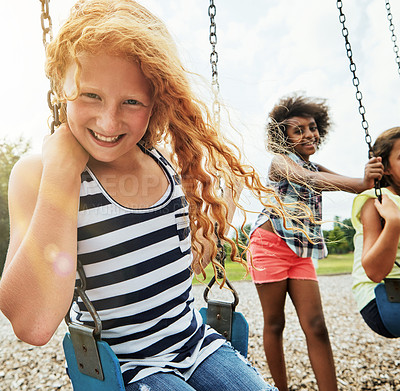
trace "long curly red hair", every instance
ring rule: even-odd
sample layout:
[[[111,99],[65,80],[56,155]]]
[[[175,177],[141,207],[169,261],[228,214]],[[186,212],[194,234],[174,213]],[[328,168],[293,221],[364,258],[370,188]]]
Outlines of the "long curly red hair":
[[[201,243],[200,237],[211,243],[213,249],[211,259],[215,271],[219,263],[215,258],[217,251],[214,223],[217,222],[219,239],[229,242],[232,248],[231,260],[242,263],[247,269],[246,262],[239,256],[234,241],[227,237],[228,226],[233,227],[227,220],[228,211],[227,206],[218,191],[219,180],[224,182],[225,188],[230,190],[237,196],[238,182],[252,190],[256,197],[260,199],[264,206],[273,208],[283,217],[287,215],[279,199],[271,188],[263,186],[259,177],[251,166],[241,164],[240,151],[223,137],[215,125],[205,104],[194,95],[188,81],[188,73],[184,68],[180,60],[173,40],[164,24],[144,7],[132,0],[79,0],[73,8],[69,17],[47,49],[46,72],[52,83],[57,103],[61,103],[60,121],[66,122],[65,98],[63,88],[67,66],[74,63],[78,66],[75,78],[78,95],[80,66],[77,56],[82,52],[95,54],[101,51],[112,55],[121,56],[139,64],[144,75],[151,84],[155,103],[148,128],[142,140],[146,147],[153,147],[161,142],[168,143],[172,151],[189,205],[193,249],[201,260],[204,254],[204,247]],[[268,196],[272,196],[276,202],[268,202]],[[299,207],[305,214],[309,213],[306,208]],[[205,278],[204,270],[201,265],[202,274]]]

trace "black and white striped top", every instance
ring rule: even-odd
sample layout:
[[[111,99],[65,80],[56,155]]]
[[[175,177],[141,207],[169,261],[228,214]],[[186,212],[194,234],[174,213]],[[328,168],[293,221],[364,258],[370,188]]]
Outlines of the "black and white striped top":
[[[187,379],[201,362],[224,343],[224,339],[212,329],[203,324],[201,316],[194,308],[191,288],[192,278],[190,267],[192,259],[188,207],[181,185],[180,179],[166,159],[156,149],[148,150],[142,148],[143,152],[154,158],[164,171],[170,184],[167,194],[153,206],[143,209],[130,209],[119,204],[111,198],[88,168],[83,172],[78,219],[78,258],[82,264],[87,278],[87,294],[94,305],[102,321],[102,339],[108,342],[120,361],[125,384],[158,372],[173,372]],[[72,307],[71,318],[93,326],[92,319],[82,304],[80,301]]]

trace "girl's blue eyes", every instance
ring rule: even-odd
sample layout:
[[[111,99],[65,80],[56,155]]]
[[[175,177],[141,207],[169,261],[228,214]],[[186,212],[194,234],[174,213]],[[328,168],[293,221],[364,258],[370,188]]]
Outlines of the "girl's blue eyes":
[[[99,98],[97,94],[91,93],[84,93],[83,95],[89,98],[96,99],[98,99]]]
[[[136,105],[140,103],[136,100],[132,99],[129,99],[124,102],[130,105]]]
[[[92,99],[99,99],[100,101],[100,97],[97,94],[93,93],[83,93],[82,96]],[[131,105],[138,105],[139,103],[140,102],[134,99],[129,99],[123,102],[126,104]]]

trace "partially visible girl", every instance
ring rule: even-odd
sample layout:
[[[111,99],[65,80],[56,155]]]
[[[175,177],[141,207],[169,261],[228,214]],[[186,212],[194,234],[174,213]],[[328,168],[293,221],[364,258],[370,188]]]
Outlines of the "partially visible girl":
[[[248,256],[250,272],[257,289],[264,316],[264,348],[270,371],[276,385],[280,391],[288,390],[288,382],[284,357],[282,336],[285,324],[285,301],[288,293],[294,305],[307,343],[309,357],[320,390],[329,391],[337,391],[337,386],[333,356],[324,317],[316,273],[313,263],[326,256],[326,248],[322,238],[321,225],[315,222],[322,219],[322,191],[342,190],[357,193],[372,187],[375,179],[381,177],[383,169],[379,158],[373,158],[366,164],[364,178],[352,178],[337,174],[318,164],[311,162],[310,158],[317,150],[327,135],[330,128],[330,120],[327,106],[324,100],[314,100],[306,97],[294,95],[289,97],[282,98],[270,113],[267,128],[267,149],[275,154],[268,172],[269,179],[280,195],[282,201],[287,204],[300,201],[308,205],[315,219],[299,216],[298,222],[306,227],[306,232],[292,230],[297,224],[295,220],[289,224],[274,210],[264,209],[258,218],[250,234],[250,244]]]
[[[381,180],[382,192],[382,204],[378,200],[374,189],[367,190],[353,199],[352,222],[356,232],[354,239],[355,248],[354,252],[353,279],[352,288],[358,309],[366,323],[373,331],[387,338],[396,338],[385,326],[378,309],[374,289],[385,277],[400,278],[400,267],[395,265],[395,261],[400,261],[399,241],[400,237],[400,127],[395,127],[381,133],[374,143],[373,148],[374,155],[380,157],[384,166],[384,174]]]

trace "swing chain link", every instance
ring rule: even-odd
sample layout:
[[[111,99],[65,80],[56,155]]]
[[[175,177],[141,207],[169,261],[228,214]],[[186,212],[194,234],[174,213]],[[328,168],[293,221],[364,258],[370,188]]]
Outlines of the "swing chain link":
[[[217,37],[216,24],[215,20],[216,12],[216,8],[214,0],[210,0],[210,4],[208,9],[208,13],[210,20],[209,39],[212,49],[210,56],[211,72],[211,85],[214,97],[213,104],[213,120],[219,130],[220,124],[220,108],[219,95],[220,89],[218,77],[218,70],[217,66],[218,60],[218,52],[216,51]],[[226,253],[218,232],[218,223],[215,223],[214,228],[214,232],[217,238],[217,249],[216,260],[224,269],[225,265]],[[224,270],[218,267],[217,268],[217,278],[220,279],[224,277]],[[220,196],[223,197],[222,177],[219,177],[219,182]]]
[[[52,22],[51,17],[49,11],[49,4],[50,0],[40,0],[41,4],[41,25],[43,33],[43,43],[45,50],[49,43],[53,38],[52,26]],[[59,118],[59,112],[61,105],[60,103],[55,103],[55,96],[52,81],[50,81],[50,89],[47,94],[47,101],[49,108],[52,113],[52,120],[50,124],[51,134],[54,133],[56,127],[61,125]]]
[[[59,119],[59,112],[61,107],[61,103],[53,103],[54,101],[54,93],[52,85],[51,87],[47,94],[47,100],[48,106],[50,110],[52,113],[52,120],[50,124],[51,134],[53,134],[55,130],[55,128],[61,125],[61,123]]]
[[[386,6],[387,14],[387,18],[389,21],[389,29],[391,32],[391,38],[394,46],[393,48],[393,52],[394,50],[396,56],[395,60],[397,64],[398,68],[398,72],[400,76],[400,61],[399,48],[397,44],[397,37],[394,31],[395,29],[393,22],[393,16],[391,12],[391,7],[389,1],[390,0],[386,0],[385,4]]]
[[[356,66],[352,59],[353,55],[351,45],[348,38],[349,32],[345,25],[346,18],[343,12],[342,7],[342,0],[337,0],[337,7],[340,13],[339,20],[342,25],[342,34],[345,39],[345,43],[346,53],[350,63],[349,67],[351,72],[353,76],[353,84],[356,88],[356,98],[359,104],[358,110],[362,118],[361,124],[365,132],[365,140],[368,146],[370,151],[372,151],[372,146],[371,144],[372,140],[368,130],[368,123],[365,117],[366,111],[364,106],[362,100],[363,95],[359,88],[359,80],[356,74]]]
[[[356,65],[353,60],[353,55],[351,45],[348,38],[349,34],[347,27],[345,25],[346,18],[344,14],[342,9],[343,5],[342,0],[337,0],[337,7],[340,13],[339,20],[342,26],[342,34],[345,40],[345,44],[346,52],[348,58],[350,62],[350,70],[353,76],[352,82],[356,89],[356,93],[355,95],[358,102],[359,106],[358,110],[362,118],[361,124],[364,130],[365,134],[365,140],[367,144],[369,149],[368,153],[369,159],[373,157],[372,139],[369,133],[368,127],[368,123],[365,116],[366,112],[365,108],[362,102],[363,95],[359,88],[360,83],[358,78],[356,74]],[[382,198],[382,193],[379,180],[375,180],[375,194],[380,201]]]
[[[217,39],[215,18],[216,14],[216,8],[214,0],[210,0],[210,4],[208,9],[208,13],[210,20],[209,39],[212,49],[210,56],[211,72],[212,79],[211,84],[214,97],[213,106],[213,118],[215,123],[219,126],[220,122],[220,104],[218,99],[220,90],[219,85],[217,64],[218,62],[218,54],[216,50]]]
[[[49,13],[49,4],[50,0],[40,0],[42,6],[41,15],[41,25],[43,33],[43,44],[45,48],[46,48],[48,44],[52,39],[53,38],[52,31],[52,22],[51,17]]]
[[[215,223],[214,227],[215,233],[217,237],[217,249],[216,260],[224,269],[225,265],[226,253],[218,232],[218,223]],[[218,267],[217,268],[217,278],[220,279],[224,277],[224,273],[223,270]]]

